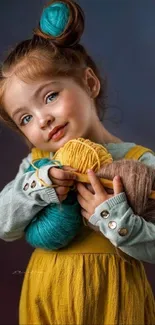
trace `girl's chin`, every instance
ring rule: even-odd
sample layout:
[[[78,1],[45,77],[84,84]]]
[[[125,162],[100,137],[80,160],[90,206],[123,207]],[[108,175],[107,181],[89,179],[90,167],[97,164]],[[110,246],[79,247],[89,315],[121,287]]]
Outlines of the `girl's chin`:
[[[57,151],[61,148],[69,141],[75,138],[73,137],[68,137],[66,136],[62,138],[58,141],[53,143],[51,143],[51,147],[50,145],[48,150],[52,152],[56,152]]]
[[[78,135],[77,135],[73,133],[74,134],[65,134],[62,138],[57,141],[53,142],[52,140],[49,146],[49,149],[48,150],[52,152],[55,152],[65,145],[68,141],[79,138],[80,137],[82,136]]]

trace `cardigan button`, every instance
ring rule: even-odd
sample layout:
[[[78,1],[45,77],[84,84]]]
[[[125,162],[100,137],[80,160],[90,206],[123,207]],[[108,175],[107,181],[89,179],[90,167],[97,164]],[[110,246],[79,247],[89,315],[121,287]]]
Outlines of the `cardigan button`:
[[[114,229],[117,227],[117,223],[115,221],[111,221],[108,223],[108,227],[113,230]]]
[[[23,188],[24,192],[25,191],[29,188],[29,184],[27,183],[26,183]]]
[[[118,230],[118,234],[121,236],[126,236],[128,233],[128,229],[126,228],[121,228]]]
[[[106,219],[107,218],[109,217],[109,212],[107,210],[103,210],[100,214],[102,218]]]
[[[36,181],[34,180],[31,184],[31,188],[37,187],[36,186]]]

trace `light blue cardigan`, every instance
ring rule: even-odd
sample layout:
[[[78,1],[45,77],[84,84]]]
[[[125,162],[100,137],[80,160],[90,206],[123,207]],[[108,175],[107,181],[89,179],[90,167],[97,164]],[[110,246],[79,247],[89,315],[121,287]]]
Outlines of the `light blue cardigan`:
[[[155,263],[155,224],[146,221],[139,216],[133,214],[132,210],[129,206],[126,199],[125,193],[122,193],[106,201],[96,208],[94,215],[89,220],[91,224],[97,226],[104,235],[116,246],[129,255],[137,259],[151,263]],[[13,181],[6,185],[0,194],[0,238],[7,241],[12,241],[21,238],[24,234],[24,229],[39,211],[50,203],[59,203],[55,190],[49,187],[45,187],[41,185],[33,172],[23,173],[29,166],[31,159],[30,153],[27,158],[23,159],[17,175]],[[111,153],[114,160],[120,159],[136,144],[132,143],[113,143],[105,145],[110,153]],[[139,160],[149,166],[155,166],[155,156],[150,153],[145,153]],[[43,166],[40,171],[39,177],[43,179],[46,183],[50,181],[47,175],[47,171],[52,166]],[[108,217],[104,219],[101,215],[102,211],[108,211]],[[120,229],[125,229],[124,235],[120,235]],[[113,229],[108,226],[113,221]]]

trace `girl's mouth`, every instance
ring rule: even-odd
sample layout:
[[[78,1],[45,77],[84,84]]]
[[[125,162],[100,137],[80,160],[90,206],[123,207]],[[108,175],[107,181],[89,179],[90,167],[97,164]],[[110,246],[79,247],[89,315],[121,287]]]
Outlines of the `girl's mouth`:
[[[52,140],[53,141],[57,141],[63,137],[65,132],[66,127],[68,123],[65,124],[61,126],[57,126],[50,132],[48,137],[48,141]]]

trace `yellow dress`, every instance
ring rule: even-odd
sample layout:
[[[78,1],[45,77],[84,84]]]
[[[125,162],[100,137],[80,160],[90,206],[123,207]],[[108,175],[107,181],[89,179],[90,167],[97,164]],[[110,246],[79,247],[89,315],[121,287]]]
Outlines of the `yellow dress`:
[[[142,263],[126,255],[124,259],[118,255],[114,246],[103,235],[84,226],[80,235],[66,248],[56,251],[48,251],[41,249],[35,249],[32,255],[26,272],[21,295],[20,304],[20,314],[19,319],[20,325],[155,325],[155,304],[153,294],[147,279],[144,268]]]
[[[20,325],[155,325],[155,303],[152,291],[147,279],[143,264],[139,261],[124,254],[124,258],[119,256],[115,248],[108,239],[101,234],[87,227],[83,226],[81,232],[69,246],[58,251],[49,251],[41,249],[35,249],[32,255],[27,268],[23,284],[21,295],[19,313],[19,321]],[[130,150],[130,154],[127,158],[134,158],[138,159],[141,154],[147,150],[142,148],[135,153],[136,148]]]

